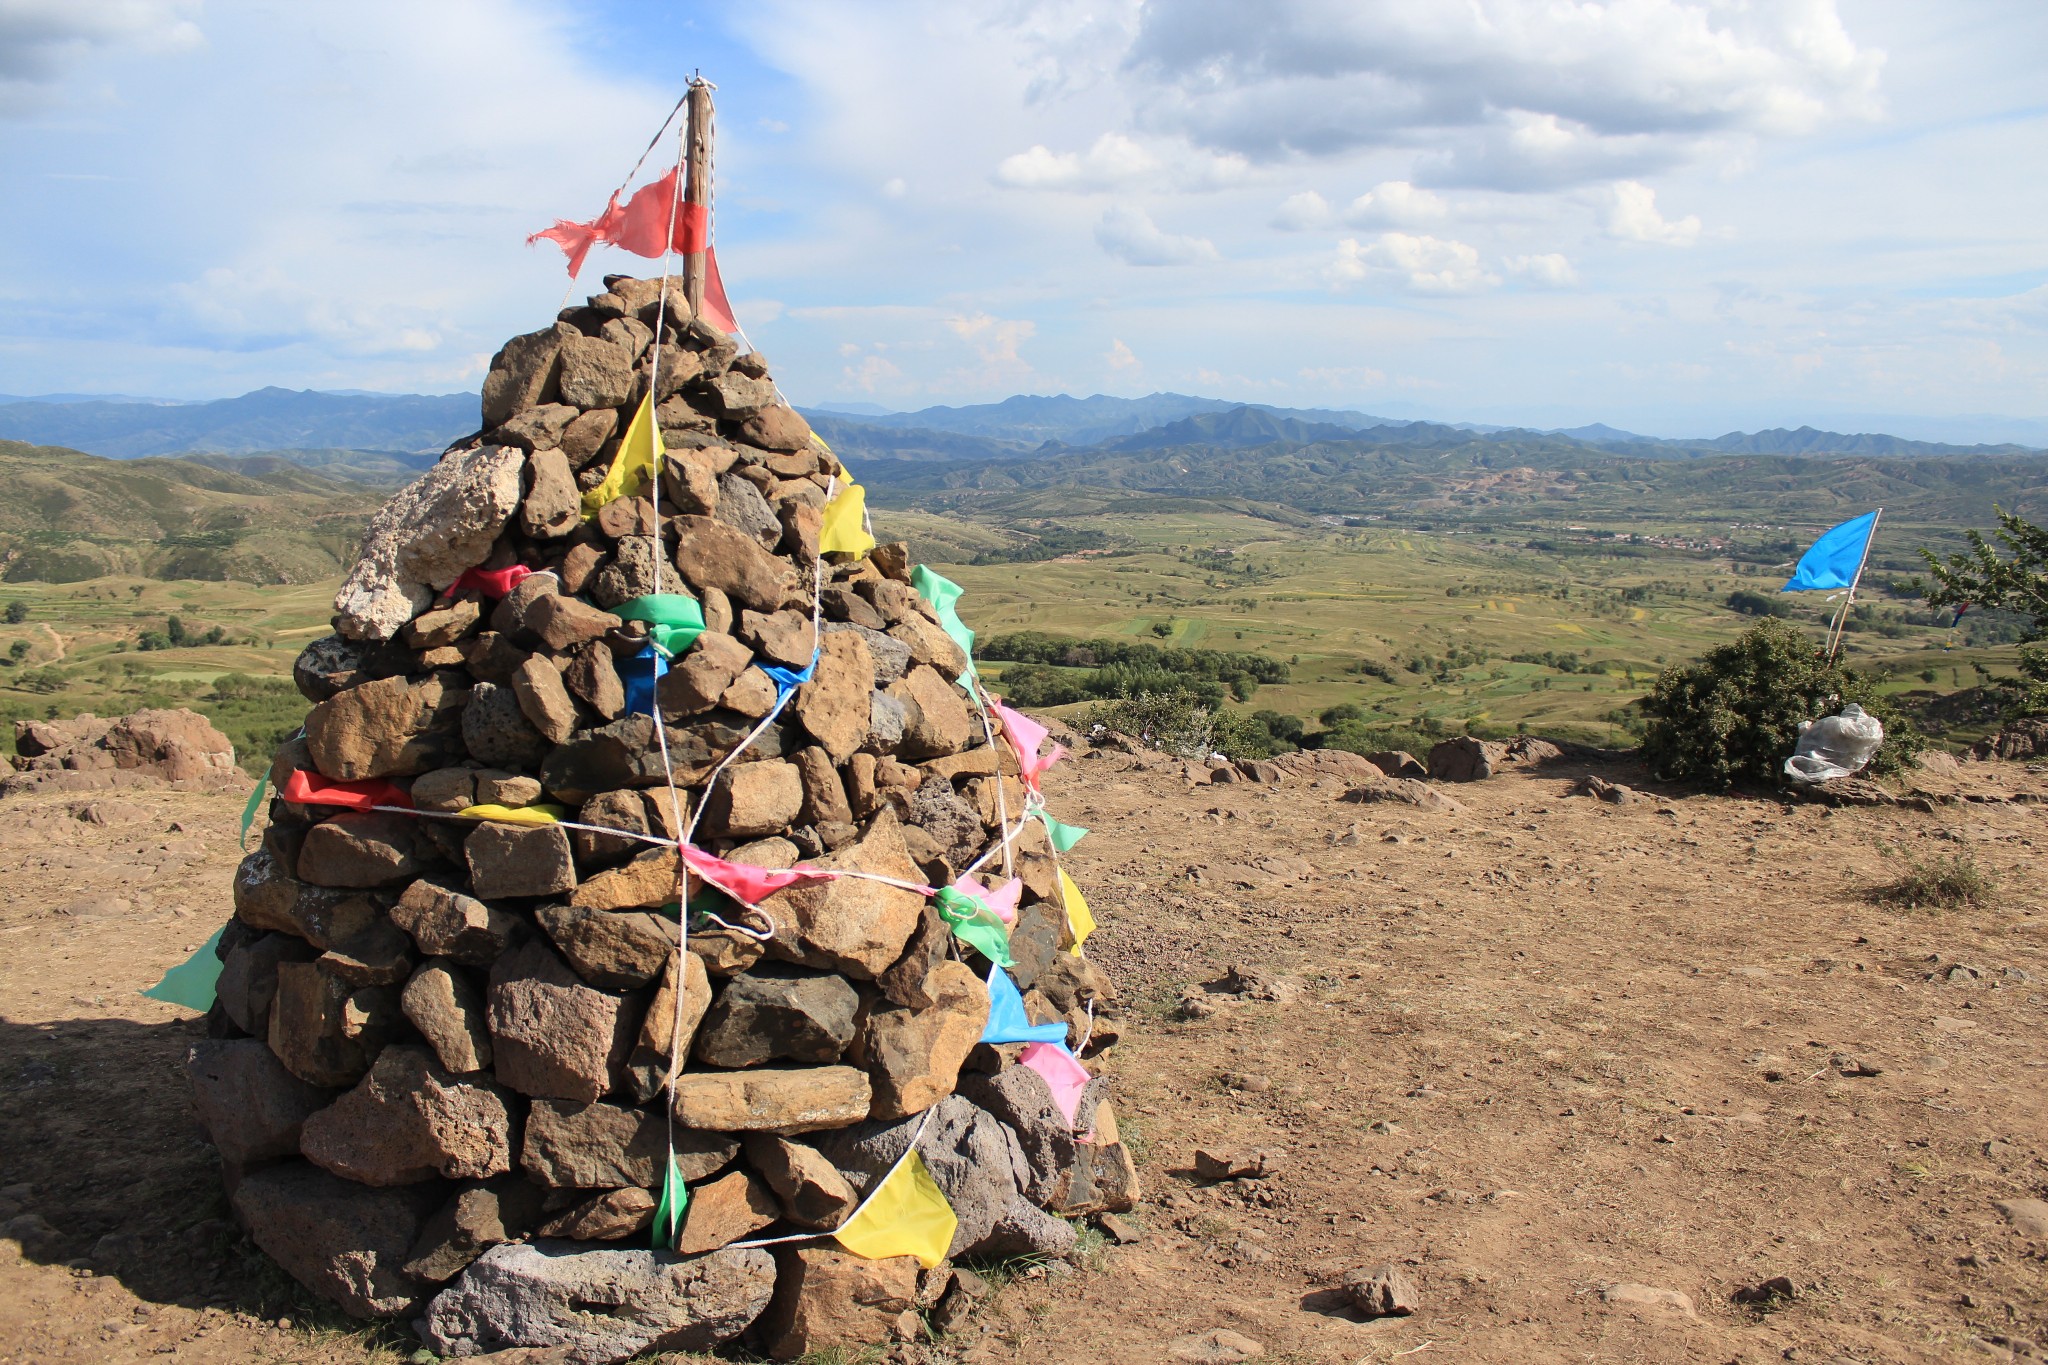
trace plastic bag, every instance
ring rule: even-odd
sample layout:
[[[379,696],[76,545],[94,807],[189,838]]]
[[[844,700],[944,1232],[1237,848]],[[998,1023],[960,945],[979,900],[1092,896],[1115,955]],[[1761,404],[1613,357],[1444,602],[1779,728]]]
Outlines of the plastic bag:
[[[1794,783],[1815,784],[1852,775],[1864,769],[1885,739],[1883,725],[1856,703],[1849,703],[1836,715],[1802,724],[1795,752],[1784,764],[1785,773]]]

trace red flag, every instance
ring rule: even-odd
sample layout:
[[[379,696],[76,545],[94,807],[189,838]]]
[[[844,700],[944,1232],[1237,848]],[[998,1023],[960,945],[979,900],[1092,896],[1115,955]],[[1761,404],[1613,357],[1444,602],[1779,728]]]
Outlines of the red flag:
[[[704,204],[676,203],[678,172],[674,170],[641,188],[622,206],[615,192],[602,215],[585,223],[557,220],[553,227],[528,237],[528,244],[544,239],[556,242],[566,254],[569,276],[577,276],[592,245],[602,242],[647,257],[659,257],[667,250],[687,256],[703,252],[707,260],[703,318],[728,334],[739,330],[719,273],[715,252],[709,244],[709,214]]]
[[[295,770],[289,774],[280,790],[280,797],[289,803],[366,810],[378,805],[411,807],[413,803],[405,790],[388,781],[377,779],[339,782],[305,770]]]
[[[703,318],[727,333],[734,333],[739,331],[719,273],[715,249],[707,247],[705,252],[707,265],[703,309]]]
[[[524,579],[533,575],[534,571],[529,566],[515,564],[506,568],[489,570],[478,567],[465,570],[443,594],[444,599],[466,590],[477,590],[487,597],[498,599],[505,597]]]
[[[528,237],[528,244],[544,239],[555,241],[566,252],[570,276],[578,274],[591,245],[601,242],[652,258],[664,254],[664,238],[669,238],[667,249],[682,252],[702,248],[704,210],[701,206],[676,203],[678,176],[674,170],[641,188],[622,206],[615,192],[602,215],[585,223],[558,220],[553,227]],[[669,231],[672,218],[675,224],[672,238]]]

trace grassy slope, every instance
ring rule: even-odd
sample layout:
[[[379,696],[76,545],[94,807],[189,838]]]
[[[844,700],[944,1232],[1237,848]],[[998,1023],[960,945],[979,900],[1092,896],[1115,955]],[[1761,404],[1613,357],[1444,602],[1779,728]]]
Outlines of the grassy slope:
[[[0,479],[10,495],[0,501],[0,563],[7,581],[77,581],[111,575],[296,583],[336,576],[380,496],[367,488],[289,466],[250,475],[174,459],[108,460],[65,449],[0,442]]]

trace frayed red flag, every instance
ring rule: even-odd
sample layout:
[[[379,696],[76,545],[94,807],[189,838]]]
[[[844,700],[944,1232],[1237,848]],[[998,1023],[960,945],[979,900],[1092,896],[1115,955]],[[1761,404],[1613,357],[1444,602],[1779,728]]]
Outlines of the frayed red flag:
[[[676,203],[678,174],[675,170],[644,186],[622,205],[614,192],[603,214],[585,223],[558,219],[553,227],[528,237],[528,245],[543,239],[555,242],[565,252],[569,276],[578,276],[591,247],[603,242],[645,257],[659,257],[669,250],[685,256],[702,253],[707,257],[703,312],[705,320],[727,333],[739,331],[721,279],[714,250],[709,245],[709,215],[704,204]]]

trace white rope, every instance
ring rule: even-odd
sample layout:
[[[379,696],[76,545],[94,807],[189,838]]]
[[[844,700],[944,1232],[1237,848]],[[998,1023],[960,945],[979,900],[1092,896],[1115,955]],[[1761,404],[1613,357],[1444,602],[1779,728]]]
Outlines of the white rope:
[[[622,193],[632,180],[674,120],[677,113],[682,110],[688,98],[687,87],[685,93],[672,108],[658,129],[626,175],[612,193],[611,199]],[[558,309],[565,308],[576,287],[577,277],[573,272]],[[673,235],[673,216],[670,227],[671,239]],[[678,165],[680,170],[683,160],[679,157]]]
[[[657,312],[650,357],[649,389],[647,395],[651,446],[663,451],[651,472],[650,504],[653,527],[654,592],[660,593],[667,563],[659,496],[667,465],[657,416],[661,351],[664,338],[675,227],[683,196],[688,123],[679,144],[668,225],[664,239]],[[676,862],[677,914],[678,932],[670,1058],[666,1084],[668,1102],[665,1106],[668,1174],[674,1174],[675,1086],[681,1067],[687,987],[689,901],[688,866],[679,841]],[[649,710],[661,758],[672,829],[682,830],[683,820],[659,699],[660,674],[650,666]],[[678,110],[689,99],[687,88]],[[675,116],[673,109],[662,131]]]

